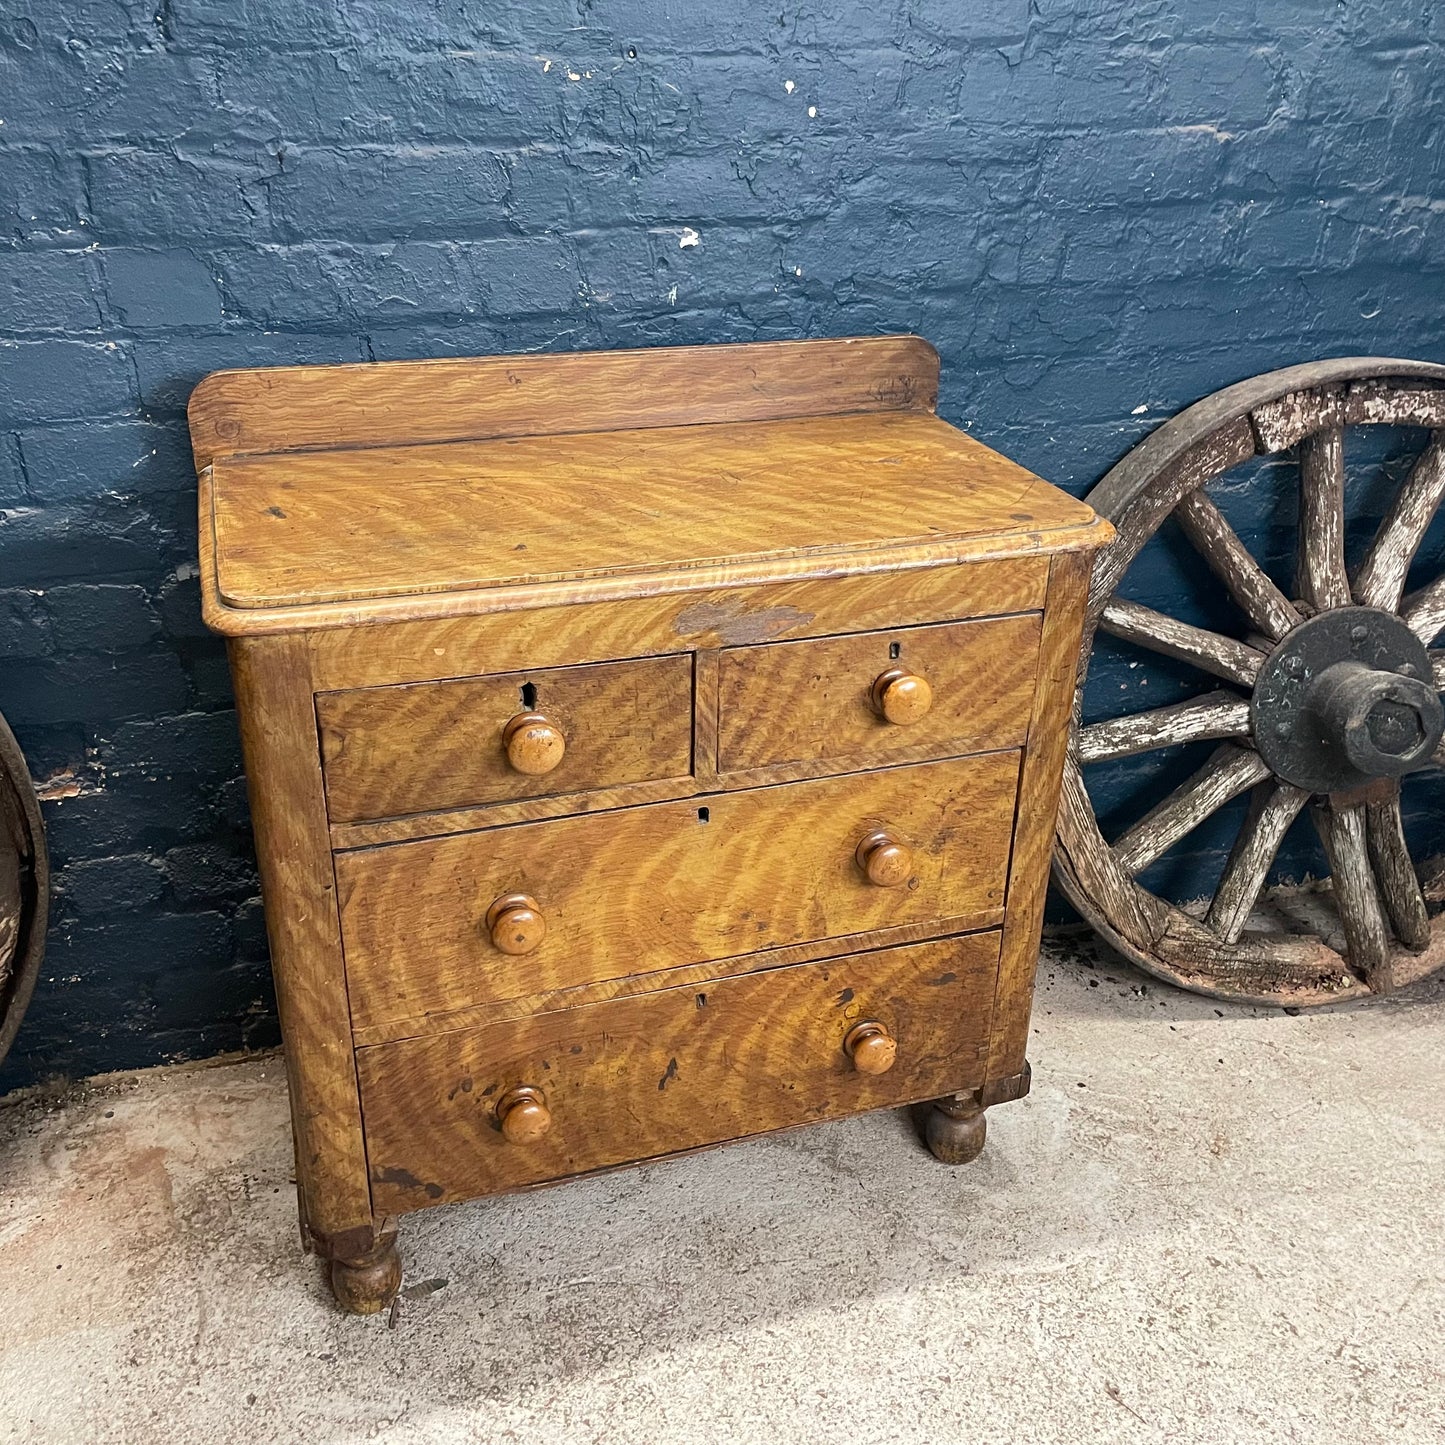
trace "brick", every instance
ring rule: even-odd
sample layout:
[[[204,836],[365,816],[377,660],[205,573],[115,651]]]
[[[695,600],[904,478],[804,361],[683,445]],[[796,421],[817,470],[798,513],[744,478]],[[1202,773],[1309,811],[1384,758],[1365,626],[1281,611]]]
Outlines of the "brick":
[[[77,578],[115,580],[129,575],[150,573],[163,563],[163,540],[151,516],[125,500],[114,499],[91,504],[43,509],[25,508],[0,514],[0,555],[4,556],[7,582],[29,587],[42,587]]]
[[[52,634],[58,649],[75,652],[107,652],[153,642],[161,633],[160,623],[144,589],[134,585],[97,584],[86,582],[48,588],[44,595],[44,609],[49,615]]]
[[[167,337],[164,341],[138,339],[132,345],[142,404],[147,410],[162,413],[182,412],[193,389],[204,376],[214,370],[242,367],[354,362],[367,359],[357,338],[353,335],[265,334],[257,331],[238,329],[213,335]],[[189,446],[181,421],[171,420],[174,445],[183,451]],[[193,472],[187,484],[195,482]]]
[[[145,853],[130,853],[95,859],[73,861],[59,871],[55,883],[57,900],[66,911],[85,918],[101,915],[130,915],[147,910],[161,901],[166,892],[167,878],[160,865]]]
[[[155,250],[112,249],[102,253],[110,309],[123,325],[136,328],[181,327],[201,327],[219,324],[222,318],[220,291],[207,263],[190,250],[172,248]]]
[[[42,331],[94,331],[100,324],[94,257],[84,250],[0,251],[0,328],[15,333]]]
[[[153,144],[178,138],[214,119],[215,86],[212,63],[207,57],[180,54],[158,46],[39,44],[28,50],[0,48],[0,94],[5,95],[5,139],[13,143],[71,143],[82,137],[88,143],[149,141]]]
[[[325,234],[364,240],[391,241],[411,236],[504,230],[507,220],[503,202],[508,186],[507,172],[496,158],[474,147],[410,147],[333,150],[288,149],[284,172],[271,189],[276,217],[295,235]]]
[[[8,588],[0,591],[0,659],[41,658],[53,651],[49,619],[38,595],[28,590]]]
[[[90,230],[104,244],[147,242],[166,244],[193,242],[213,244],[239,238],[268,240],[273,233],[268,189],[280,173],[281,161],[267,147],[251,146],[220,154],[180,148],[161,151],[132,146],[102,148],[84,158],[90,202]]]
[[[16,662],[7,668],[4,711],[12,723],[43,725],[74,722],[89,723],[150,715],[154,710],[179,711],[187,707],[191,693],[185,675],[176,658],[168,652],[149,651],[108,657],[103,662],[91,657],[67,656],[62,658]]]
[[[176,429],[138,420],[69,423],[26,429],[19,434],[20,449],[24,459],[29,496],[40,505],[81,499],[103,493],[128,496],[173,490],[194,493],[195,477],[186,440]]]
[[[240,775],[242,769],[238,725],[234,711],[228,709],[209,712],[187,712],[174,716],[151,717],[118,725],[98,744],[98,755],[111,777],[166,775],[176,775],[232,778]]]
[[[0,422],[20,423],[88,416],[103,417],[130,411],[135,403],[132,377],[127,352],[113,342],[83,342],[55,339],[48,340],[0,341]]]

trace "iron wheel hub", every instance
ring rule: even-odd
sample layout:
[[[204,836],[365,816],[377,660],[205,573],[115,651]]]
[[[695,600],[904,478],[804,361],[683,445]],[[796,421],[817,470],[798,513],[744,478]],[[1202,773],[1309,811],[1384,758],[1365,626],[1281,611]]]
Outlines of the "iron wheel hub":
[[[1345,607],[1319,613],[1285,635],[1261,668],[1250,705],[1256,750],[1279,778],[1315,793],[1345,792],[1385,778],[1397,778],[1428,763],[1445,730],[1445,710],[1431,683],[1431,663],[1425,646],[1396,615],[1375,608]]]

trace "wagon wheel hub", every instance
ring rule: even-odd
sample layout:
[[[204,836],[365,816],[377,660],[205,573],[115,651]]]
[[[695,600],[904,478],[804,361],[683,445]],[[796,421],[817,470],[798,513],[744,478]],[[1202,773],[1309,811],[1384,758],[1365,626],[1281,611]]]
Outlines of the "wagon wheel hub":
[[[1340,793],[1354,791],[1380,779],[1399,777],[1427,764],[1445,732],[1445,712],[1437,694],[1422,680],[1432,673],[1426,647],[1397,616],[1376,608],[1342,607],[1316,615],[1293,629],[1274,649],[1260,670],[1251,702],[1253,736],[1260,755],[1278,777],[1312,793]]]

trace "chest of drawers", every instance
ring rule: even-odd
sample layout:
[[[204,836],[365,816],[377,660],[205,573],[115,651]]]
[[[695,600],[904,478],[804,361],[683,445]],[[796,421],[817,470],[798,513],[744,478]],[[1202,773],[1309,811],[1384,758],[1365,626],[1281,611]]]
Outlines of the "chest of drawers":
[[[304,1238],[326,1258],[342,1305],[379,1310],[399,1284],[395,1218],[418,1207],[527,1187],[863,1110],[923,1104],[927,1144],[945,1162],[963,1163],[983,1146],[984,1109],[1027,1090],[1025,1043],[1051,837],[1090,561],[1109,531],[1087,508],[936,418],[937,355],[917,337],[214,373],[192,396],[204,615],[229,641],[288,1070]]]

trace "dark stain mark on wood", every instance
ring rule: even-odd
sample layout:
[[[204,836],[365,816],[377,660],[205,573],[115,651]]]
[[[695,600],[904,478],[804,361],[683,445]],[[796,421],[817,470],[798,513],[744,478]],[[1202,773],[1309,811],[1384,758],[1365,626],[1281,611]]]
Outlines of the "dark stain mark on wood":
[[[422,1182],[408,1170],[398,1167],[390,1167],[374,1172],[373,1179],[376,1183],[394,1184],[407,1189],[420,1190],[432,1199],[439,1199],[444,1192],[441,1185],[430,1182]]]
[[[786,605],[746,610],[740,606],[708,602],[699,602],[683,609],[674,620],[674,632],[681,637],[690,637],[714,632],[722,645],[747,645],[768,641],[792,629],[804,626],[813,621],[813,614]]]
[[[853,1000],[854,996],[854,991],[851,987],[846,987],[840,991],[837,997],[837,1006],[844,1006]]]
[[[933,986],[944,986],[956,982],[958,976],[953,972],[946,972],[935,978],[928,981]]]
[[[287,515],[281,507],[273,505],[266,509],[268,514],[277,518],[284,519]]]
[[[670,1082],[677,1076],[678,1070],[677,1060],[674,1056],[669,1062],[659,1082],[659,1092],[664,1091]]]

